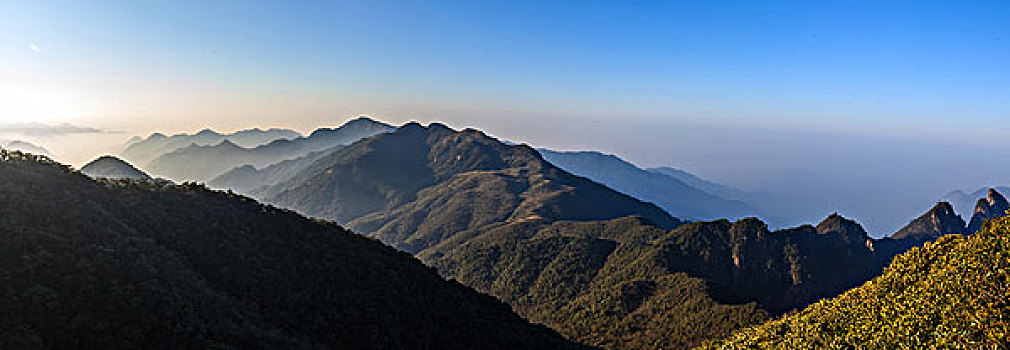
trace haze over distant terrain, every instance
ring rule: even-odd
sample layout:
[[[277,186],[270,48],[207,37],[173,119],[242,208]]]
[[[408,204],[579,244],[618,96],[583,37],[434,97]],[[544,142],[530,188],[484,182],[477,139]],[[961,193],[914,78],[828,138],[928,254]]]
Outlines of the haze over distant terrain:
[[[671,166],[728,186],[762,194],[751,206],[772,208],[786,206],[798,216],[782,225],[816,220],[834,211],[858,219],[874,237],[894,231],[934,200],[955,189],[970,190],[1009,183],[1010,164],[998,161],[1010,147],[1010,108],[1004,92],[1010,90],[1010,6],[1000,2],[950,5],[922,2],[777,3],[669,3],[637,4],[562,2],[547,4],[445,2],[395,6],[373,2],[242,6],[220,3],[139,3],[102,1],[95,3],[4,2],[0,12],[0,139],[26,141],[49,150],[59,160],[80,166],[102,154],[117,154],[129,137],[196,132],[207,127],[225,134],[254,127],[290,129],[305,135],[319,127],[335,127],[362,113],[391,124],[442,122],[454,128],[475,127],[495,137],[556,150],[593,150],[617,155],[641,168]]]

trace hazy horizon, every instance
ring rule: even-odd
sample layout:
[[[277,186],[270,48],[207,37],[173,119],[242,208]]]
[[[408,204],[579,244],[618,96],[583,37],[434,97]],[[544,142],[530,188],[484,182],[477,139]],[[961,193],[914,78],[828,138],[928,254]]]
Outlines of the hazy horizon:
[[[858,2],[839,4],[777,2],[661,3],[555,2],[538,4],[447,2],[300,4],[234,6],[223,2],[140,3],[109,1],[85,4],[61,1],[0,4],[0,122],[68,123],[106,131],[43,136],[0,135],[0,139],[27,139],[55,152],[57,158],[78,166],[100,154],[111,153],[130,137],[197,131],[206,128],[224,132],[256,127],[281,127],[305,133],[365,114],[396,125],[412,120],[478,128],[496,137],[559,150],[593,150],[615,154],[642,167],[671,166],[744,190],[774,192],[814,222],[835,211],[858,220],[875,236],[888,234],[930,207],[945,192],[1006,184],[1010,166],[999,161],[1010,148],[1010,102],[1010,23],[1010,6],[1002,2]]]

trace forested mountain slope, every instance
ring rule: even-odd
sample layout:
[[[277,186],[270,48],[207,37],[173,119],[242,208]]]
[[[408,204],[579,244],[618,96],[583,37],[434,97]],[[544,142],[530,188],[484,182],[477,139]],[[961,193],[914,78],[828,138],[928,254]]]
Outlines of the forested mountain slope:
[[[312,221],[288,211],[265,206],[245,197],[208,190],[202,186],[117,180],[95,181],[72,169],[35,156],[0,150],[0,270],[0,344],[10,349],[163,349],[198,348],[284,349],[411,348],[427,349],[522,348],[560,349],[571,346],[550,330],[527,323],[500,302],[454,282],[448,282],[410,256],[326,222]]]

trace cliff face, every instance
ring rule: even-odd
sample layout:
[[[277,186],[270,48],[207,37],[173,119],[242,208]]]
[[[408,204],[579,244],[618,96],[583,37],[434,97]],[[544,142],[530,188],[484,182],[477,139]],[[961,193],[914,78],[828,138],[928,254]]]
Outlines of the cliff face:
[[[973,233],[978,232],[982,227],[985,221],[994,219],[1005,216],[1010,207],[1006,198],[994,189],[990,189],[985,199],[980,199],[976,205],[973,216],[968,226],[968,232]]]
[[[934,240],[943,235],[950,234],[960,234],[966,232],[966,225],[964,221],[960,216],[956,214],[952,205],[946,202],[939,203],[926,213],[910,222],[909,224],[890,237],[894,239],[912,239],[923,242]]]

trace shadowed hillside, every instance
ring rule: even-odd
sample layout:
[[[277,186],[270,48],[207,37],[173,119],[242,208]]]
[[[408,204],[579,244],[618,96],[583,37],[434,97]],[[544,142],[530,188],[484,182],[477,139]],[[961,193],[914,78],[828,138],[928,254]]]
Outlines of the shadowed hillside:
[[[563,348],[571,346],[548,329],[526,323],[498,301],[453,282],[447,282],[412,257],[330,223],[315,221],[232,194],[211,191],[201,186],[116,180],[96,181],[45,158],[0,151],[0,286],[0,344],[11,349],[141,349],[218,348],[261,349],[388,349]]]

